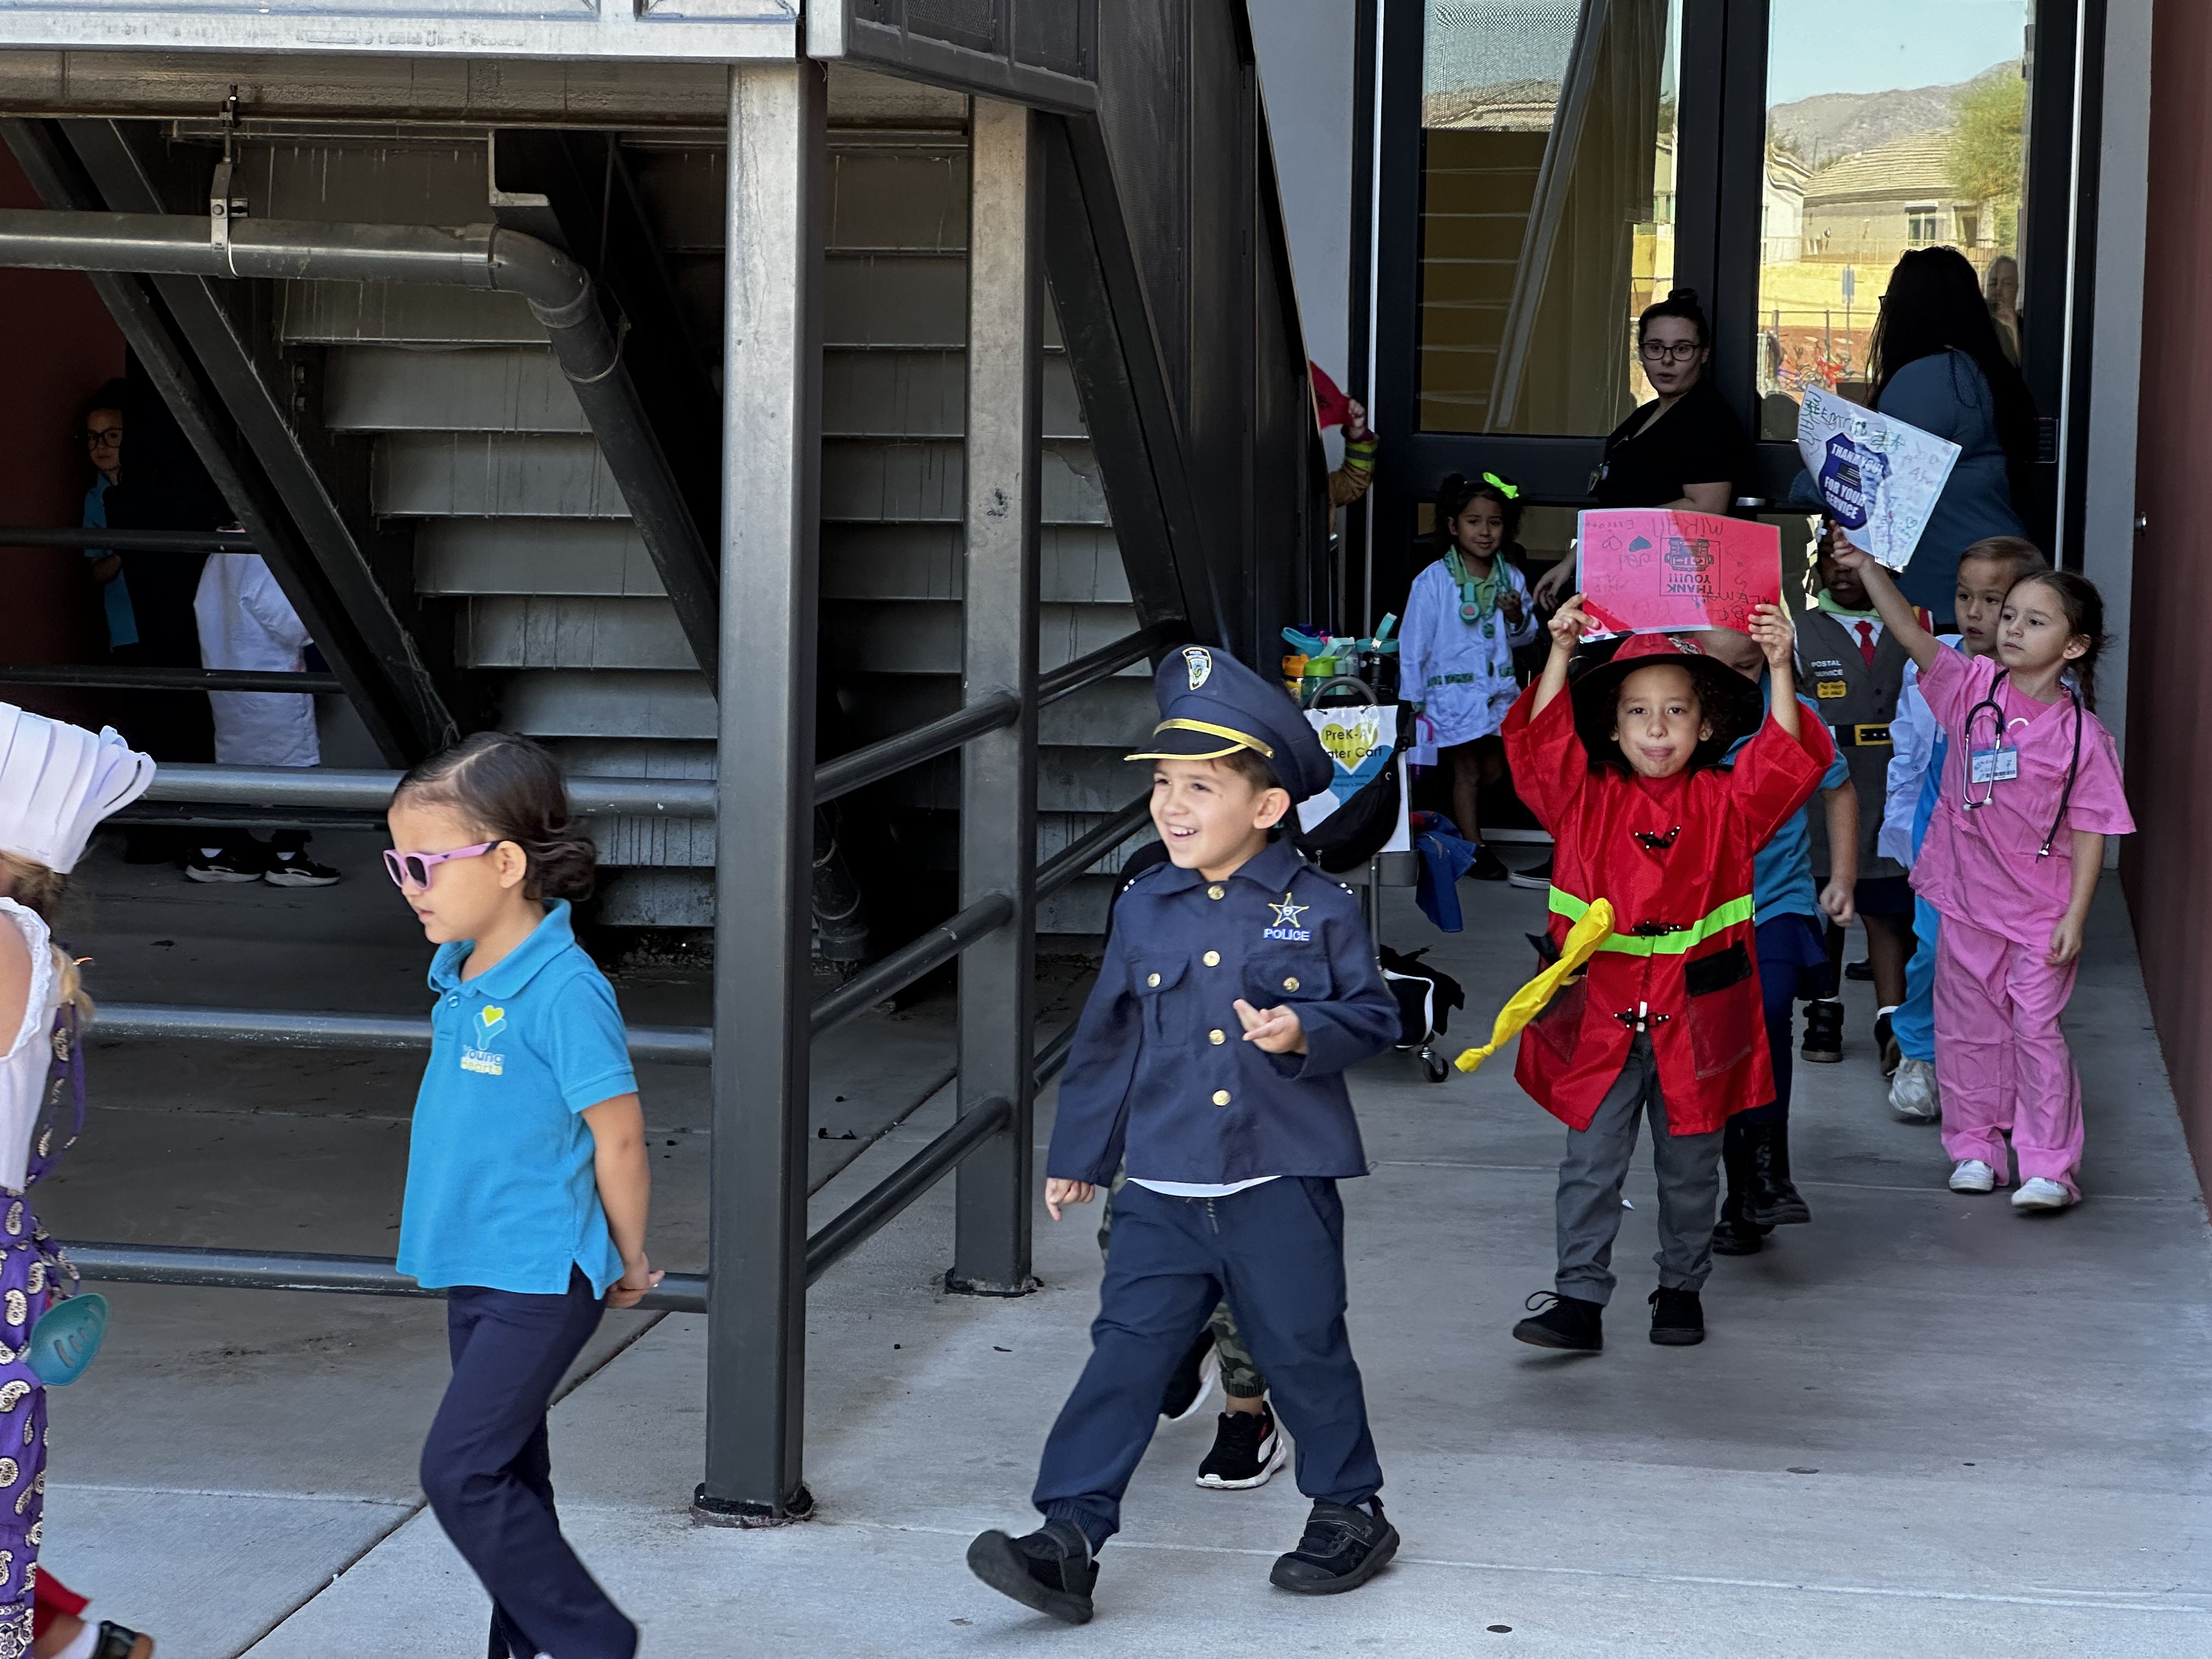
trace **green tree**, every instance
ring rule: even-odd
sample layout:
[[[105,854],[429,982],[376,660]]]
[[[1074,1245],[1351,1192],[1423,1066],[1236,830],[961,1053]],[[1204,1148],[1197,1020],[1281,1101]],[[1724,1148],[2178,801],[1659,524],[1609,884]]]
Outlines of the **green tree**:
[[[2022,179],[2023,132],[2027,87],[2017,66],[2007,64],[1984,74],[1963,88],[1954,100],[1955,124],[1950,137],[1948,161],[1952,186],[1958,196],[1985,204],[1995,222],[1990,228],[2000,247],[2011,252],[2015,242]]]

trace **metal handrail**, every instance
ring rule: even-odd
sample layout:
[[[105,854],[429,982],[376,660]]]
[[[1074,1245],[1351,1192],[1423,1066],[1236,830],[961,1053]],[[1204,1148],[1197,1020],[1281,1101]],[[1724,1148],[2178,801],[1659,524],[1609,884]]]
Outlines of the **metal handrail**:
[[[182,1038],[209,1042],[269,1045],[294,1048],[421,1052],[432,1047],[432,1024],[428,1018],[409,1016],[364,1016],[318,1012],[289,1012],[238,1008],[102,1002],[88,1035],[96,1039],[155,1040]],[[711,1028],[701,1026],[628,1026],[629,1050],[633,1060],[703,1066],[712,1062]]]
[[[814,1002],[810,1012],[810,1030],[816,1037],[902,989],[1012,920],[1013,903],[1005,894],[992,894],[971,905]]]
[[[1011,1119],[1013,1106],[1004,1096],[993,1096],[957,1118],[952,1126],[808,1239],[805,1255],[805,1278],[809,1286],[907,1207]]]
[[[335,674],[323,673],[68,665],[0,665],[0,684],[114,690],[280,692],[306,694],[334,694],[343,691],[343,684]]]
[[[951,714],[843,755],[817,768],[813,794],[817,805],[957,748],[971,739],[1012,724],[1021,716],[1022,701],[1016,693],[1001,689],[969,702]]]
[[[1150,625],[1038,677],[1037,696],[1041,707],[1108,677],[1159,648],[1179,643],[1189,636],[1188,625],[1180,622],[1160,622]]]
[[[1059,1073],[1067,1060],[1076,1034],[1079,1020],[1071,1018],[1036,1054],[1034,1076],[1036,1085],[1041,1088]]]
[[[259,550],[253,538],[241,532],[190,532],[132,528],[0,526],[0,547],[45,547],[78,548],[110,552],[173,552],[179,553],[253,552]]]
[[[1128,839],[1150,820],[1151,795],[1149,791],[1040,866],[1036,877],[1036,893],[1040,899],[1063,888]]]
[[[289,769],[162,763],[143,799],[189,804],[339,808],[384,813],[403,775],[396,771],[305,768]],[[566,778],[571,811],[580,817],[637,816],[705,817],[714,816],[713,780],[629,778],[578,774]]]

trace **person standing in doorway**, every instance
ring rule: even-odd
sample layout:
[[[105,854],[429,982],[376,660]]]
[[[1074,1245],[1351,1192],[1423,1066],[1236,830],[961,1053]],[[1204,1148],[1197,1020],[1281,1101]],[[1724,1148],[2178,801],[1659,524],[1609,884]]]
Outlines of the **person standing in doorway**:
[[[120,479],[125,382],[113,379],[96,392],[84,414],[82,435],[94,476],[83,501],[80,524],[87,529],[107,529],[106,495]],[[118,661],[127,660],[124,653],[137,645],[138,635],[122,556],[106,548],[87,548],[84,554],[100,587],[110,654]]]

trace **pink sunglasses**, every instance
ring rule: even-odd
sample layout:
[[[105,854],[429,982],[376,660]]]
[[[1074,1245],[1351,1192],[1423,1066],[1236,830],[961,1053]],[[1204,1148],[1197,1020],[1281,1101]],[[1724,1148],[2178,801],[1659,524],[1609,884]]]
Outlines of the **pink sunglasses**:
[[[382,855],[387,872],[393,883],[404,890],[410,885],[427,890],[434,867],[447,861],[481,856],[501,843],[496,840],[475,846],[440,853],[401,853],[398,848],[386,849]]]

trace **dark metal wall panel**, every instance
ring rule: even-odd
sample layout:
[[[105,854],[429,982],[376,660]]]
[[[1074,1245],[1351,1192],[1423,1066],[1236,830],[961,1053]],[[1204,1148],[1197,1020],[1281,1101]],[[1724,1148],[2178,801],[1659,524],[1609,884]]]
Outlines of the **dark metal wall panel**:
[[[1101,0],[843,0],[842,10],[833,5],[809,12],[809,46],[817,56],[843,57],[883,71],[1059,112],[1081,112],[1093,108]],[[1117,2],[1105,6],[1109,15],[1121,7]]]

